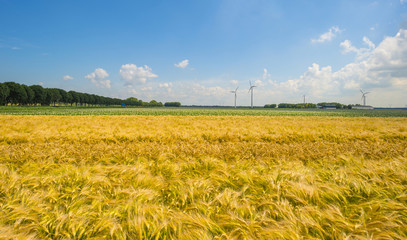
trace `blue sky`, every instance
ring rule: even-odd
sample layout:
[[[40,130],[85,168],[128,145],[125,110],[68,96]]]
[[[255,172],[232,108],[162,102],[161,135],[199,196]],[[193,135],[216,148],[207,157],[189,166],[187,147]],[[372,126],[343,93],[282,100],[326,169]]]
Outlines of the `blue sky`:
[[[259,0],[145,1],[106,1],[102,0],[76,1],[36,1],[0,0],[0,82],[13,81],[30,85],[35,84],[97,94],[112,97],[126,98],[131,96],[148,101],[154,99],[160,101],[179,101],[184,104],[211,105],[233,105],[234,95],[229,92],[239,86],[237,105],[250,106],[249,81],[255,83],[254,104],[260,106],[265,104],[286,102],[295,103],[302,102],[305,94],[307,102],[335,101],[348,104],[361,102],[360,89],[371,92],[367,97],[367,104],[385,107],[405,107],[407,103],[407,0],[357,1],[308,1],[304,0],[286,1]]]

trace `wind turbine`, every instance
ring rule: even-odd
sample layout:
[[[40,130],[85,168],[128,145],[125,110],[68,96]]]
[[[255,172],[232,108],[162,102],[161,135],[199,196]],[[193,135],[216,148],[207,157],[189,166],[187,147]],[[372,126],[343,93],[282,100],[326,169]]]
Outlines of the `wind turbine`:
[[[360,91],[362,94],[362,98],[361,98],[363,101],[363,106],[366,106],[366,95],[371,92],[363,92],[361,88]]]
[[[235,97],[234,102],[234,106],[236,109],[236,103],[237,95],[237,91],[239,87],[238,87],[233,91],[229,91],[232,93],[234,93]]]
[[[250,85],[249,92],[251,92],[251,108],[253,108],[253,88],[257,86],[253,85],[252,85],[251,81],[249,81]]]

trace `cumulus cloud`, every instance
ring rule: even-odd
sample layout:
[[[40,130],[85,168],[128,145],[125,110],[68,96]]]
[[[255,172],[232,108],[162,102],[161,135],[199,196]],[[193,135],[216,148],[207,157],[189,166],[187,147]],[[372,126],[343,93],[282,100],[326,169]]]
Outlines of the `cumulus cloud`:
[[[159,86],[161,88],[168,88],[172,87],[172,83],[160,83]]]
[[[238,85],[239,84],[238,80],[231,80],[230,83],[234,85]]]
[[[143,91],[151,91],[154,89],[151,87],[144,87],[140,89]]]
[[[174,64],[175,67],[180,68],[186,68],[189,64],[189,60],[187,59],[184,60],[176,64]]]
[[[160,83],[159,86],[160,88],[164,88],[165,89],[169,92],[173,91],[172,90],[172,85],[174,84],[170,83]]]
[[[69,80],[73,80],[74,78],[73,77],[69,75],[65,75],[63,78],[63,80],[68,81]]]
[[[129,89],[129,91],[128,89],[129,93],[134,94],[135,95],[139,93],[134,89]]]
[[[291,80],[281,83],[281,86],[284,90],[296,93],[305,92],[309,93],[316,97],[321,97],[325,95],[335,94],[338,89],[339,83],[333,76],[332,70],[331,66],[321,67],[317,64],[313,63],[304,74],[297,79]]]
[[[271,76],[271,74],[267,72],[269,71],[265,68],[264,67],[263,74],[263,80],[269,79]]]
[[[368,39],[364,37],[363,41],[369,48],[356,48],[348,40],[341,43],[345,52],[354,52],[358,55],[355,62],[347,64],[336,72],[332,71],[331,66],[321,67],[315,63],[299,78],[281,82],[273,86],[282,92],[294,94],[303,92],[307,92],[316,97],[322,98],[326,98],[330,96],[342,97],[349,94],[353,90],[354,94],[359,94],[359,88],[367,89],[379,95],[385,96],[392,95],[394,100],[405,101],[401,99],[406,97],[405,93],[407,90],[407,30],[402,29],[393,37],[386,37],[377,47]],[[377,100],[372,100],[373,104],[379,105],[383,106],[383,99],[377,98]]]
[[[254,84],[256,87],[261,87],[265,86],[265,82],[264,82],[261,80],[256,80],[255,79]]]
[[[97,68],[94,72],[89,74],[85,76],[85,78],[90,80],[96,87],[101,88],[109,88],[111,87],[110,82],[111,84],[110,80],[106,79],[109,75],[105,70],[101,68]]]
[[[343,53],[349,53],[353,52],[357,54],[356,55],[358,60],[368,57],[376,47],[374,43],[370,41],[367,37],[363,37],[363,40],[364,44],[368,46],[368,48],[357,48],[348,40],[346,40],[340,43],[340,45],[343,49]]]
[[[404,107],[407,102],[407,30],[400,29],[397,34],[385,38],[379,43],[375,44],[367,38],[360,39],[361,48],[355,47],[350,41],[341,43],[344,52],[356,54],[355,60],[336,70],[330,66],[313,63],[300,76],[286,80],[277,80],[271,81],[267,69],[259,72],[258,76],[252,78],[252,83],[258,86],[263,83],[267,85],[255,88],[254,99],[255,105],[259,106],[270,103],[293,102],[303,102],[302,95],[307,94],[307,101],[313,102],[334,101],[349,104],[361,103],[360,88],[370,92],[367,104],[375,106],[388,106],[388,105]],[[152,98],[157,100],[161,97],[165,100],[180,101],[184,104],[210,105],[234,105],[234,96],[230,92],[232,83],[235,87],[239,81],[200,81],[195,79],[190,81],[157,84],[158,90],[141,94],[147,97],[149,93],[156,94]],[[248,80],[240,81],[245,84],[240,89],[246,88],[246,91],[238,91],[238,105],[250,105],[250,96],[248,92]],[[172,88],[172,92],[164,91],[168,88]],[[226,85],[218,85],[223,83]]]
[[[314,43],[322,43],[331,41],[337,34],[338,33],[342,32],[344,30],[342,30],[338,27],[337,26],[333,26],[326,32],[320,35],[318,39],[312,39],[311,42]]]
[[[121,79],[125,81],[125,85],[130,86],[136,85],[139,84],[143,84],[147,82],[147,80],[158,77],[157,75],[153,73],[151,68],[146,65],[143,67],[138,67],[134,64],[126,64],[121,66],[121,68],[119,72]]]

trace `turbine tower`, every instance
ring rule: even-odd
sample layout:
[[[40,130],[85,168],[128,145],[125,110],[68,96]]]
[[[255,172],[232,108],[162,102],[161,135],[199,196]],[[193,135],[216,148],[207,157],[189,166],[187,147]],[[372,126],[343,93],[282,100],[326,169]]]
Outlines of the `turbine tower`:
[[[362,98],[361,98],[363,101],[363,106],[366,106],[366,95],[371,92],[363,92],[361,88],[360,91],[362,94]]]
[[[234,107],[236,108],[237,92],[237,91],[239,87],[237,87],[234,91],[230,91],[232,94],[233,92],[235,96],[234,101]]]
[[[253,108],[253,88],[257,86],[253,85],[252,85],[251,81],[249,81],[250,85],[249,92],[251,92],[251,108]]]

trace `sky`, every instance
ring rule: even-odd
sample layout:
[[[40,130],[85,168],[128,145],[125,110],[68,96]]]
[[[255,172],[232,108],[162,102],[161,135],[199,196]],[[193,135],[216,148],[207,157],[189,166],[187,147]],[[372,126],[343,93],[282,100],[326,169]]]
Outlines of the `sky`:
[[[254,106],[277,103],[302,103],[305,95],[305,102],[339,102],[345,104],[362,104],[360,89],[366,92],[366,104],[378,107],[407,107],[407,0],[339,0],[335,1],[317,0],[298,0],[288,1],[266,0],[152,0],[146,1],[114,0],[59,0],[0,0],[0,82],[12,81],[28,85],[38,84],[48,88],[58,88],[124,99],[134,97],[147,101],[155,100],[163,102],[179,101],[184,105],[213,105],[230,106],[234,104],[234,95],[231,91],[237,89],[237,106],[250,106],[250,81],[254,86]]]

